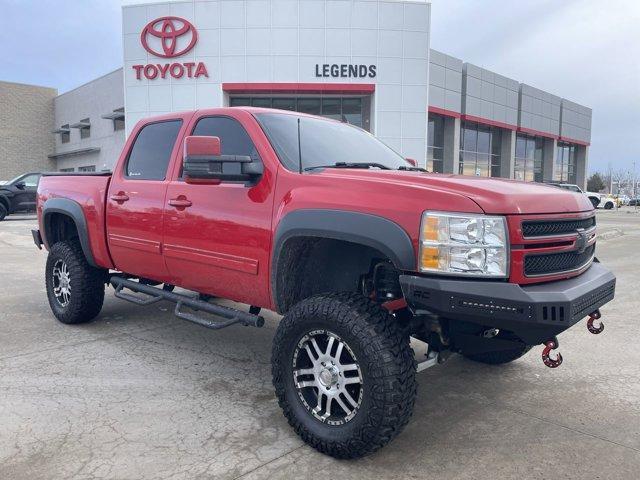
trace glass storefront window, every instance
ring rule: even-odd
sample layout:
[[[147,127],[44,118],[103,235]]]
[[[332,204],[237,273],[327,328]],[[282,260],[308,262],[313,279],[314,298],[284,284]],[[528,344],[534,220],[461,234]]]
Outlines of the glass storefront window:
[[[427,169],[429,172],[440,173],[444,172],[443,162],[444,140],[444,124],[445,120],[442,116],[434,114],[429,114],[428,123],[428,134],[427,143],[428,147],[427,154]]]
[[[514,171],[514,179],[529,182],[533,181],[542,182],[543,178],[542,172],[543,160],[544,139],[537,137],[530,137],[519,133],[516,138],[515,166]]]
[[[558,182],[574,184],[576,183],[575,161],[576,153],[576,146],[568,143],[559,142],[557,148],[557,153],[555,165],[554,164],[553,180]]]
[[[306,96],[300,97],[236,96],[230,98],[230,106],[249,106],[287,110],[322,116],[354,125],[370,131],[370,97],[314,97]]]
[[[460,158],[459,173],[465,175],[499,177],[501,168],[500,155],[501,133],[499,128],[491,127],[472,122],[462,122],[461,128],[460,145]]]

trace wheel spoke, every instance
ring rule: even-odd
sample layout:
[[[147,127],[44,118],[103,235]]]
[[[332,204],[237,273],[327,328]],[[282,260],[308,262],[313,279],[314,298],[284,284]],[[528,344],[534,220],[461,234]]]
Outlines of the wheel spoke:
[[[302,369],[294,370],[294,376],[296,377],[304,375],[314,375],[314,370],[313,368],[309,368],[307,369]]]
[[[344,343],[340,341],[339,342],[337,348],[335,357],[334,358],[339,362],[342,352],[342,351],[344,347]]]
[[[348,365],[343,365],[341,366],[341,370],[344,372],[350,371],[354,371],[358,369],[358,365],[356,364],[346,364]]]
[[[347,377],[343,379],[342,383],[346,385],[353,384],[358,384],[362,383],[359,377]]]
[[[317,343],[315,339],[316,338],[311,338],[310,341],[313,346],[318,358],[323,355],[323,353]]]
[[[348,408],[346,404],[344,402],[340,397],[341,396],[338,396],[334,398],[338,404],[342,409],[344,412],[345,416],[349,416],[351,414],[352,410]]]
[[[326,420],[331,414],[331,407],[333,399],[333,397],[329,396],[327,398],[327,403],[325,409],[325,413],[322,417],[323,420]]]
[[[331,356],[331,352],[335,339],[333,336],[330,336],[328,342],[327,347],[324,355]]]
[[[354,408],[358,406],[358,402],[356,402],[350,394],[345,389],[342,393],[347,400]]]
[[[312,353],[308,343],[307,342],[304,346],[305,349],[308,355],[310,360],[315,364],[317,361],[318,360]]]
[[[301,382],[297,382],[296,385],[299,389],[310,387],[315,387],[317,386],[315,381],[305,381]]]

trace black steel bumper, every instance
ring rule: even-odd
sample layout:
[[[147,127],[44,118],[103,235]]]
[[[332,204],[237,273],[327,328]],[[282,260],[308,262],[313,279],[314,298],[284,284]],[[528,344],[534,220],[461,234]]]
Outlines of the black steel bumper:
[[[599,263],[594,263],[585,273],[571,279],[526,286],[494,281],[474,281],[412,275],[401,275],[400,281],[406,301],[414,313],[429,312],[454,320],[462,320],[484,325],[513,331],[529,344],[537,344],[567,329],[614,298],[616,280],[614,274]]]

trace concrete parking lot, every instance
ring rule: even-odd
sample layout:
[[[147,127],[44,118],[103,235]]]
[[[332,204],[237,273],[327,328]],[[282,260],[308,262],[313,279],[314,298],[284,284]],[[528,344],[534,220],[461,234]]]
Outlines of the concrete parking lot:
[[[116,479],[247,478],[403,478],[474,479],[481,478],[636,479],[640,468],[640,297],[637,293],[640,267],[640,214],[623,208],[614,212],[598,212],[601,238],[597,256],[618,274],[617,300],[603,308],[604,334],[591,336],[582,322],[559,337],[565,364],[554,371],[545,367],[540,358],[541,347],[535,347],[525,358],[500,368],[475,364],[457,356],[445,364],[419,373],[419,395],[411,424],[392,444],[373,455],[357,461],[338,461],[317,453],[297,437],[283,418],[271,387],[270,348],[278,317],[270,315],[264,329],[233,327],[216,333],[174,318],[169,303],[140,307],[115,299],[110,288],[101,316],[91,324],[69,327],[55,322],[47,304],[43,276],[46,254],[35,249],[29,231],[35,223],[34,217],[9,217],[0,227],[0,479],[112,478]]]

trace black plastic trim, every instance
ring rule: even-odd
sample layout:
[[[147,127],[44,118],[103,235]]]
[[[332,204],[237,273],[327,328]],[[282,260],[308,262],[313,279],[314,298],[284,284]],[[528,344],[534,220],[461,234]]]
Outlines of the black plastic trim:
[[[97,267],[90,246],[87,223],[82,208],[79,203],[73,200],[64,198],[51,198],[46,201],[43,207],[42,215],[44,232],[41,232],[43,242],[47,249],[51,248],[47,240],[51,237],[51,223],[50,216],[54,213],[59,213],[68,216],[74,221],[76,227],[83,252],[89,264],[93,266]]]
[[[342,240],[375,248],[388,257],[398,270],[416,270],[416,256],[410,237],[403,228],[391,220],[378,216],[359,212],[339,210],[319,209],[301,209],[289,213],[279,222],[274,237],[271,274],[271,283],[274,287],[274,298],[277,298],[277,266],[281,251],[286,241],[294,237],[312,237]]]

